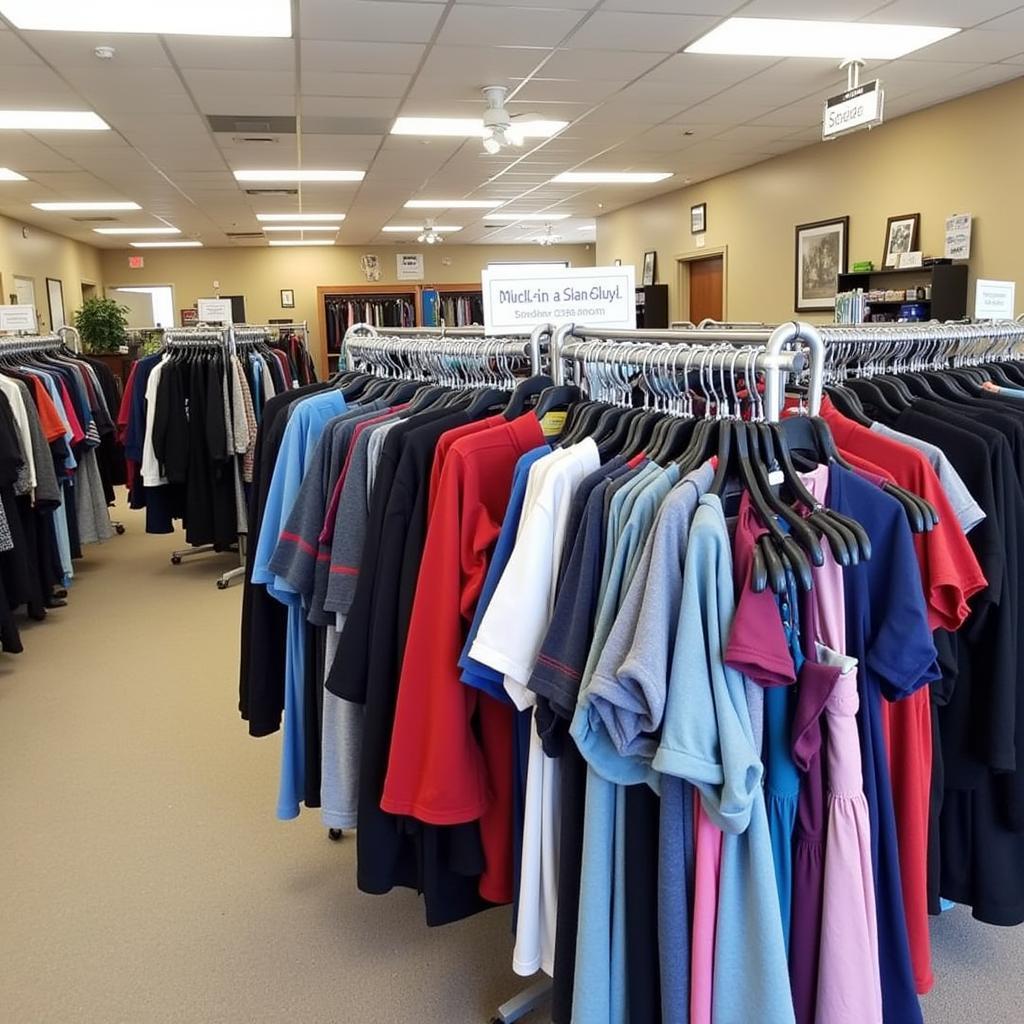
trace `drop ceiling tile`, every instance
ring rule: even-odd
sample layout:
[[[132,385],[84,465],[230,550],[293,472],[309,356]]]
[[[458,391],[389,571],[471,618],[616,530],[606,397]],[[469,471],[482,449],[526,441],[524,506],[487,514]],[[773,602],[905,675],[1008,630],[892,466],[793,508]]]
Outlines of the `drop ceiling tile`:
[[[866,20],[897,24],[923,24],[954,27],[969,27],[1004,14],[1019,5],[1006,0],[970,0],[969,4],[957,0],[895,0]]]
[[[1024,30],[987,31],[982,29],[971,29],[917,51],[909,56],[906,60],[955,61],[995,62],[1024,51]]]
[[[625,131],[635,125],[654,125],[678,115],[687,105],[686,101],[678,102],[647,102],[640,105],[628,99],[613,98],[604,103],[595,111],[587,115],[580,124],[592,123],[617,124]]]
[[[668,54],[681,49],[710,30],[718,21],[713,17],[678,14],[655,14],[618,12],[601,10],[594,14],[574,32],[566,45],[573,48],[579,47],[592,49],[615,48],[626,50],[650,51]]]
[[[743,6],[743,0],[606,0],[601,10],[617,11],[696,15],[714,15],[720,17],[733,13]]]
[[[302,91],[306,94],[321,96],[339,96],[355,98],[398,98],[404,95],[409,86],[412,76],[404,74],[383,74],[315,71],[303,70],[301,82]]]
[[[994,64],[980,67],[958,75],[950,79],[949,85],[957,90],[956,95],[960,95],[988,88],[1022,76],[1024,71],[1018,64]]]
[[[377,74],[410,74],[416,70],[426,49],[422,44],[402,43],[348,42],[325,40],[304,40],[302,46],[302,71],[323,72],[361,72]]]
[[[528,8],[511,5],[504,7],[459,4],[451,10],[437,38],[439,45],[476,45],[485,40],[500,40],[504,45],[555,46],[578,24],[582,16],[581,11]]]
[[[753,119],[751,123],[756,125],[786,127],[794,129],[812,125],[821,125],[823,106],[823,101],[818,98],[811,98],[777,108]]]
[[[674,121],[694,125],[723,122],[736,124],[751,120],[772,110],[775,105],[771,103],[760,103],[729,97],[726,92],[718,96],[689,108],[675,117]]]
[[[223,101],[233,96],[285,95],[294,89],[295,77],[293,71],[251,70],[187,69],[182,72],[185,81],[200,102],[213,100],[223,107]]]
[[[663,61],[645,75],[645,80],[676,82],[684,84],[692,82],[705,83],[723,88],[743,80],[778,63],[778,58],[721,56],[704,54],[676,54]]]
[[[745,17],[805,19],[854,20],[862,18],[882,5],[886,0],[831,0],[827,6],[819,0],[752,0],[738,13]]]
[[[0,67],[19,66],[19,67],[42,66],[42,60],[13,32],[1,31],[0,36]]]
[[[584,12],[598,5],[601,0],[517,0],[517,6],[527,8],[547,8],[556,7],[563,10],[575,10]],[[509,0],[454,0],[458,4],[471,4],[475,6],[505,6]]]
[[[544,78],[533,78],[529,80],[516,80],[514,96],[515,100],[524,103],[571,101],[593,105],[625,87],[626,80],[613,81],[595,80],[584,81],[568,79]]]
[[[397,114],[399,103],[398,98],[362,98],[330,96],[312,96],[304,94],[301,98],[301,111],[304,117],[371,117],[392,118]]]
[[[469,82],[477,89],[505,78],[521,78],[529,76],[551,53],[550,47],[522,46],[494,46],[486,45],[472,46],[438,45],[431,48],[422,68],[421,77],[444,81]],[[546,65],[544,74],[552,74]],[[559,74],[554,77],[575,77]]]
[[[303,39],[322,40],[397,42],[426,42],[430,40],[444,12],[444,5],[423,3],[382,2],[369,0],[303,0],[300,9],[300,32]]]
[[[178,66],[184,69],[199,69],[281,71],[292,71],[295,66],[295,41],[291,39],[278,39],[184,36],[165,36],[165,42]]]
[[[887,64],[877,72],[888,94],[894,98],[900,94],[947,81],[952,77],[985,66],[980,63],[964,63],[954,64],[938,61],[913,61],[903,60]]]
[[[127,68],[170,68],[170,62],[158,36],[150,34],[106,34],[74,32],[24,31],[20,36],[51,65],[63,69],[104,69],[109,74],[117,74]],[[94,55],[97,46],[114,46],[115,56],[110,60],[100,60]]]
[[[589,81],[615,79],[630,81],[648,72],[665,58],[655,53],[631,52],[614,49],[573,49],[559,49],[544,67],[545,76]]]
[[[294,94],[290,92],[280,96],[253,96],[235,95],[219,97],[212,95],[204,100],[199,100],[200,107],[205,114],[214,114],[238,116],[249,118],[292,116],[296,114],[296,102]]]

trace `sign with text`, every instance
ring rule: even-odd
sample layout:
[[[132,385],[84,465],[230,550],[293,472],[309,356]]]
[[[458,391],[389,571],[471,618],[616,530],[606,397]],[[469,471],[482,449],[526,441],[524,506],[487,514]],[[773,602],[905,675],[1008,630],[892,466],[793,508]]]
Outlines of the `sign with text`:
[[[23,304],[0,305],[0,331],[35,331],[37,327],[35,308],[31,305]]]
[[[999,281],[978,279],[976,288],[975,320],[1013,320],[1015,315],[1015,281]]]
[[[635,266],[621,266],[582,268],[546,267],[518,268],[514,265],[488,267],[482,273],[485,331],[489,335],[529,331],[541,324],[574,322],[588,326],[615,328],[636,328]]]
[[[206,323],[218,323],[231,324],[233,320],[232,303],[229,298],[199,298],[197,302],[199,321]]]
[[[142,256],[133,255],[128,257],[128,265],[130,269],[140,269],[144,268],[144,257]]]
[[[968,214],[958,214],[948,217],[945,223],[945,238],[944,257],[948,259],[969,259],[971,250],[972,216]]]
[[[414,280],[423,280],[425,276],[424,256],[421,252],[416,254],[397,254],[396,259],[396,272],[397,280],[403,281]]]
[[[824,140],[834,138],[846,133],[882,124],[884,119],[884,91],[879,80],[874,80],[827,99],[824,107],[822,136]]]

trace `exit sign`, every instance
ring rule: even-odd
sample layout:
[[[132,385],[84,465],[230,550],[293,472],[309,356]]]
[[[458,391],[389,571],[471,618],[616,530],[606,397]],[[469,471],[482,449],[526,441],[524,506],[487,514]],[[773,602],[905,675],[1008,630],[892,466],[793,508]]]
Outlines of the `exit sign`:
[[[138,255],[128,256],[128,264],[130,269],[142,269],[144,266],[144,257]]]

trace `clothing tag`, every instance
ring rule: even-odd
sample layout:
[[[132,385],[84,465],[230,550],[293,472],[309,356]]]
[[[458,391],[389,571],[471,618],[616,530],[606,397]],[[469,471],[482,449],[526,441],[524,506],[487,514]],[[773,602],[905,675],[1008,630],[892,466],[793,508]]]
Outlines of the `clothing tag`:
[[[545,414],[541,420],[540,425],[543,433],[546,438],[558,436],[563,431],[567,416],[567,411],[553,411]]]
[[[768,475],[768,482],[770,486],[779,486],[785,481],[785,474],[780,470],[770,471]]]

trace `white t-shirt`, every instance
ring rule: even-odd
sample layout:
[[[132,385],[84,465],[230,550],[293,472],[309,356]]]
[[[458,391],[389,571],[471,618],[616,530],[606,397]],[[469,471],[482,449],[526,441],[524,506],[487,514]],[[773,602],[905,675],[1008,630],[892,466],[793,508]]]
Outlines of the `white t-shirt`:
[[[30,427],[27,412],[22,394],[17,384],[11,379],[0,376],[0,388],[8,399],[15,422],[21,451],[26,467],[31,488],[34,492],[37,485],[37,478],[32,445]]]
[[[168,483],[155,452],[152,439],[154,427],[157,391],[165,362],[170,357],[164,356],[152,369],[148,378],[145,394],[146,410],[146,419],[141,470],[143,484],[150,487],[164,485]]]
[[[472,658],[504,674],[506,691],[521,711],[532,706],[536,698],[526,687],[548,629],[555,602],[557,576],[564,544],[566,524],[574,492],[584,477],[600,468],[597,445],[589,437],[578,444],[543,457],[531,467],[515,546],[480,625],[470,653]],[[516,973],[526,977],[540,970],[553,975],[557,909],[559,845],[559,762],[545,756],[535,722],[531,728],[524,815],[519,902],[513,967]]]

